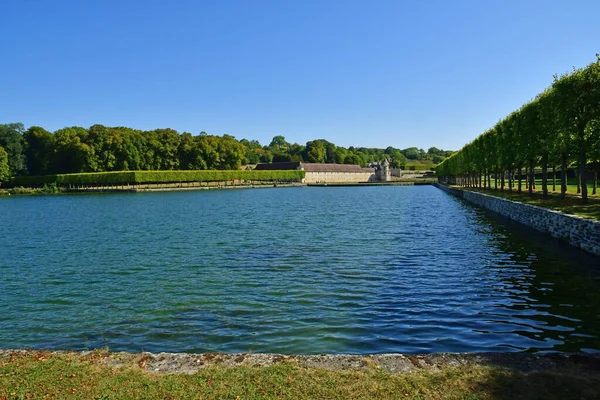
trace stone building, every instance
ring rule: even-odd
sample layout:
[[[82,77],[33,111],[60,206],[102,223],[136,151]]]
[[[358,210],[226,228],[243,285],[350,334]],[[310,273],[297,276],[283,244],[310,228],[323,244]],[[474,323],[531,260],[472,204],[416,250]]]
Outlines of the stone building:
[[[302,183],[347,183],[372,182],[378,180],[375,168],[362,168],[358,165],[340,164],[314,163],[292,162],[280,162],[282,163],[261,164],[257,164],[256,170],[305,170],[305,177]]]

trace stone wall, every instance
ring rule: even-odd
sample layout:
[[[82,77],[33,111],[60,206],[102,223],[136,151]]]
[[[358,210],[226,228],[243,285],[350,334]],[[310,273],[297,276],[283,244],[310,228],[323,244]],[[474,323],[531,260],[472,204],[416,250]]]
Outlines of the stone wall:
[[[476,205],[487,209],[535,229],[549,234],[553,237],[562,239],[574,246],[600,256],[600,222],[575,216],[568,215],[561,212],[521,203],[493,196],[471,191],[452,188],[436,183],[433,185],[446,192]]]
[[[347,172],[306,172],[306,175],[303,181],[305,183],[332,183],[355,182],[368,182],[376,180],[375,174],[370,172],[359,172],[355,173]]]

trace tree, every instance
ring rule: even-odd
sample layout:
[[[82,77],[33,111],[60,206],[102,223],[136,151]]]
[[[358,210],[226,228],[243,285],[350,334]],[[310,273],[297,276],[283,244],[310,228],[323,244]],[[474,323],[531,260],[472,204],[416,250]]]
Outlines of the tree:
[[[27,168],[30,175],[43,175],[48,173],[54,152],[54,136],[49,132],[43,128],[36,126],[32,126],[24,133],[25,151]]]
[[[326,147],[322,140],[315,140],[314,141],[310,141],[306,143],[306,158],[308,162],[315,163],[324,163],[326,160]]]
[[[341,147],[336,147],[334,154],[334,163],[341,164],[343,164],[346,156],[347,155],[347,151],[345,148]]]
[[[11,123],[7,124],[0,124],[0,146],[4,148],[8,156],[8,162],[11,175],[19,175],[26,172],[26,164],[23,145],[23,133],[25,130],[22,123]]]
[[[417,160],[419,157],[419,150],[415,147],[410,147],[412,148],[408,148],[401,151],[402,153],[407,159],[412,160]]]
[[[94,156],[93,149],[86,142],[88,133],[86,129],[79,127],[62,128],[54,133],[55,140],[55,151],[51,161],[51,171],[55,173],[71,173],[92,172],[96,169],[93,164]]]
[[[350,153],[348,154],[347,154],[344,160],[344,164],[357,165],[365,166],[366,164],[364,160],[363,160],[361,156],[355,153]]]
[[[592,139],[591,130],[586,129],[591,120],[600,119],[600,56],[597,56],[597,61],[585,68],[576,70],[560,77],[556,77],[552,87],[556,91],[558,121],[561,126],[575,144],[577,148],[582,201],[587,202],[586,170],[587,152]]]
[[[290,144],[286,141],[284,136],[280,135],[278,135],[274,137],[273,138],[269,145],[270,148],[278,150],[286,150],[289,148]]]
[[[3,147],[0,147],[0,184],[10,178],[10,167],[8,161],[8,153],[5,151]]]

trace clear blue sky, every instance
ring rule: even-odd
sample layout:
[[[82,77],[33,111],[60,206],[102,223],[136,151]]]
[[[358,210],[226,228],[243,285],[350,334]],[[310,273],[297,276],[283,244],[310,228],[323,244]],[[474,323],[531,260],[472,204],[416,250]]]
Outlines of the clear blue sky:
[[[475,0],[471,1],[345,0],[204,1],[130,0],[0,0],[0,123],[23,122],[26,126],[39,125],[52,131],[65,126],[99,124],[147,129],[167,127],[196,134],[203,130],[219,136],[226,133],[268,144],[273,136],[283,134],[288,141],[301,143],[321,137],[342,146],[443,148],[456,150],[551,84],[553,75],[592,63],[600,49],[600,1]]]

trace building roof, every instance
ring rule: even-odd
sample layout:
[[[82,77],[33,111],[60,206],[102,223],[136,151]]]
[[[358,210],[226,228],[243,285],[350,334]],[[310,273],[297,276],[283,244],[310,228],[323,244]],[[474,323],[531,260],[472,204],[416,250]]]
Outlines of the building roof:
[[[255,170],[296,170],[300,169],[302,163],[298,162],[276,162],[278,163],[261,164],[257,164]]]
[[[361,165],[343,164],[337,164],[315,163],[302,163],[302,166],[306,172],[337,172],[356,173],[360,173],[364,172],[360,166]]]

